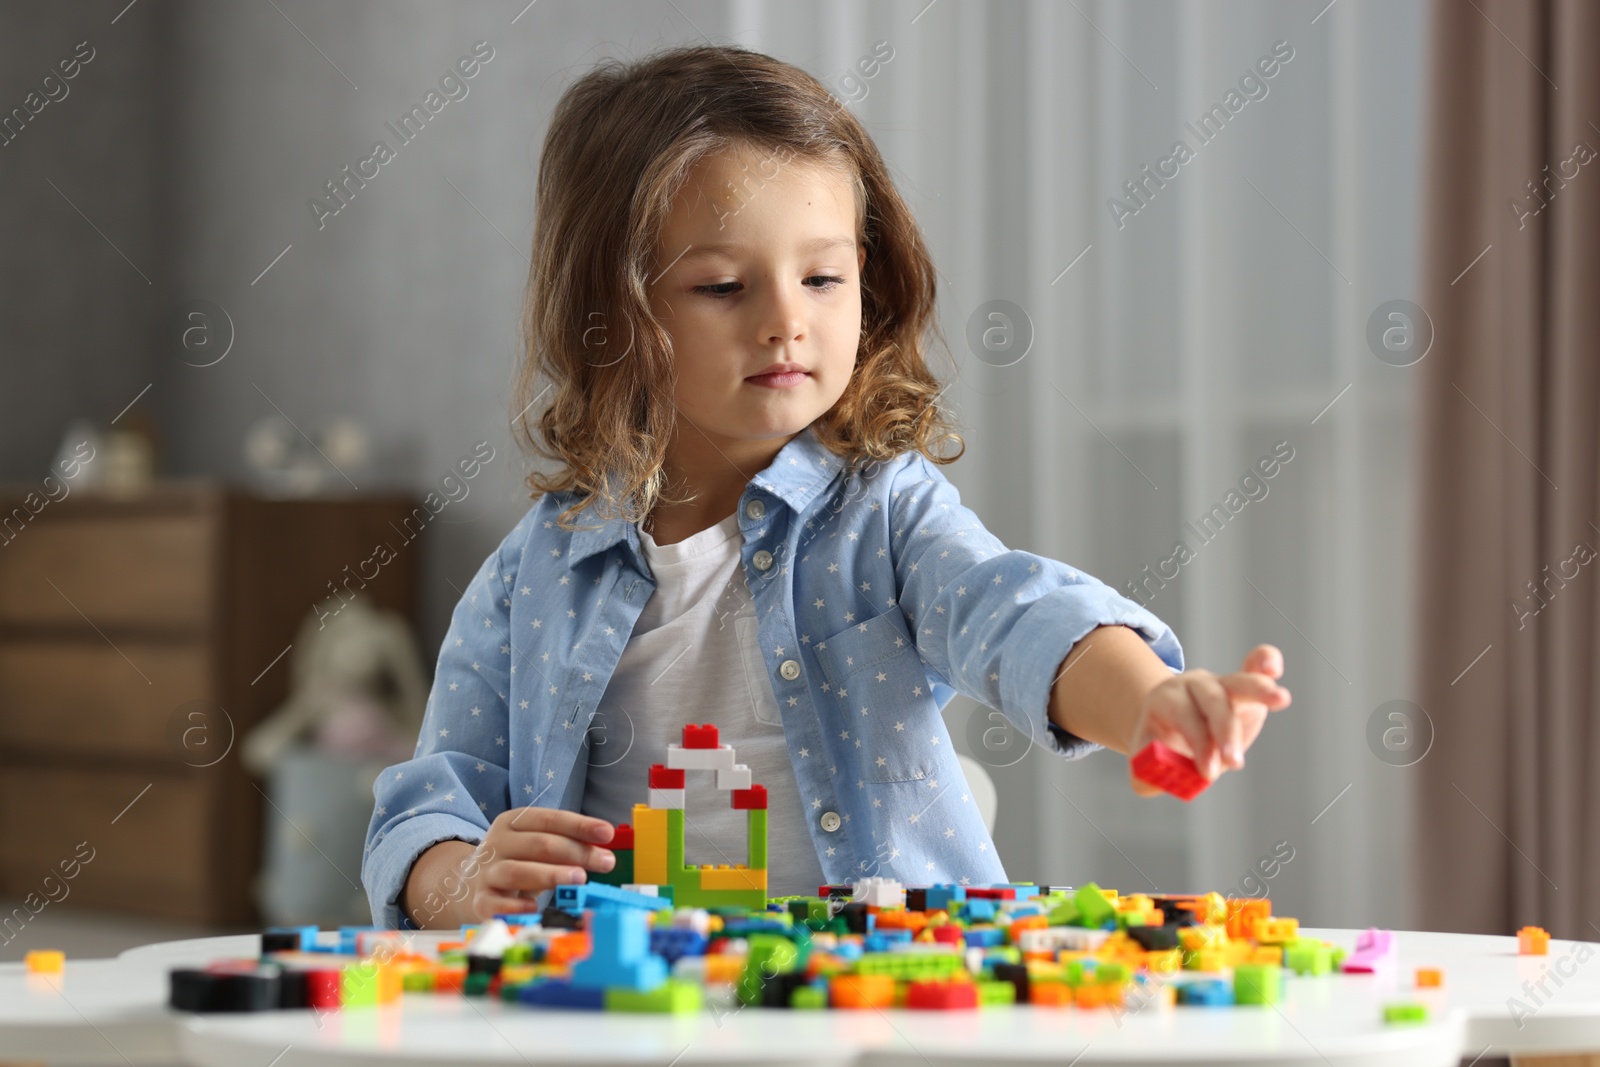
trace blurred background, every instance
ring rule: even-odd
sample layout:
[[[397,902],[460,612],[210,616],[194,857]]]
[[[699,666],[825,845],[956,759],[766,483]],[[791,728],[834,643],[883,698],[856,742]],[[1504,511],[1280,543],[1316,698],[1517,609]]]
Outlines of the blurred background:
[[[1529,921],[1578,937],[1577,917],[1551,904],[1558,881],[1576,905],[1595,900],[1583,762],[1551,784],[1541,760],[1591,760],[1593,582],[1584,571],[1551,607],[1572,612],[1570,642],[1514,633],[1519,598],[1593,533],[1592,336],[1574,308],[1595,293],[1593,253],[1555,254],[1558,232],[1596,237],[1594,185],[1572,143],[1596,143],[1593,73],[1558,74],[1563,35],[1544,4],[1433,5],[1415,0],[770,3],[759,0],[199,3],[111,0],[0,5],[0,336],[0,818],[0,959],[47,946],[97,954],[162,936],[279,921],[366,922],[359,858],[376,769],[409,753],[435,657],[459,590],[528,506],[508,421],[539,150],[550,108],[593,62],[706,39],[764,50],[809,70],[863,118],[926,231],[939,270],[946,353],[934,354],[968,450],[946,473],[1003,542],[1068,561],[1132,595],[1175,626],[1191,665],[1230,672],[1259,641],[1284,649],[1294,707],[1273,717],[1248,762],[1193,803],[1133,797],[1122,758],[1055,761],[962,696],[946,708],[953,734],[995,780],[1000,854],[1013,879],[1261,897],[1308,925],[1510,929]],[[460,58],[478,51],[480,71],[364,184],[349,174]],[[1569,679],[1556,693],[1518,684],[1531,674]],[[1569,401],[1557,435],[1542,414]]]

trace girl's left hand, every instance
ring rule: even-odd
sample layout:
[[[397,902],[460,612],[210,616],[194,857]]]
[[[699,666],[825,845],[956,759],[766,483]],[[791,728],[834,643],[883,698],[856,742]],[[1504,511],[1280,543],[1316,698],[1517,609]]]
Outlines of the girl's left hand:
[[[1245,657],[1241,671],[1221,676],[1203,669],[1190,669],[1159,683],[1146,694],[1136,719],[1129,749],[1130,757],[1154,739],[1195,760],[1200,772],[1213,780],[1227,769],[1238,769],[1244,766],[1244,753],[1260,732],[1268,712],[1284,709],[1292,702],[1288,689],[1277,683],[1284,670],[1282,653],[1274,645],[1257,645]],[[1158,788],[1133,776],[1130,766],[1130,781],[1135,792],[1145,797],[1162,792]]]

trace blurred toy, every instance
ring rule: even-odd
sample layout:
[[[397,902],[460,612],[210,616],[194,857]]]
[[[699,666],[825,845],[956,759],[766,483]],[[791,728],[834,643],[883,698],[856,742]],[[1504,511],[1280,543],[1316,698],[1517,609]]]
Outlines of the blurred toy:
[[[426,706],[427,688],[409,625],[396,613],[375,610],[367,597],[358,593],[331,612],[319,605],[298,629],[290,659],[291,690],[289,699],[244,738],[241,753],[244,764],[259,776],[268,774],[286,745],[307,740],[322,751],[357,759],[381,759],[395,763],[411,757]]]

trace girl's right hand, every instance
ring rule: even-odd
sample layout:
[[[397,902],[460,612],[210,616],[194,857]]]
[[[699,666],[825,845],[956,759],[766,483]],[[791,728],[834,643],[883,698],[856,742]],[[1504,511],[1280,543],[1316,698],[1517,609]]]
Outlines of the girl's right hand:
[[[537,895],[558,885],[585,883],[588,868],[604,874],[615,866],[615,853],[599,846],[612,840],[614,828],[604,820],[561,809],[524,807],[508,809],[496,818],[472,857],[480,876],[471,880],[472,889],[467,905],[480,922],[496,914],[527,912]]]

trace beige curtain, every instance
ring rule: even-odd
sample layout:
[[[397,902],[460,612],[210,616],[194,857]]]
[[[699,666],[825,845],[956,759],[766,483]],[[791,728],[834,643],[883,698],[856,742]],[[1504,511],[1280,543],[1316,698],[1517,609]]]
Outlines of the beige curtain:
[[[1419,792],[1418,869],[1422,926],[1444,930],[1508,933],[1525,924],[1542,925],[1555,936],[1600,941],[1600,690],[1594,665],[1600,646],[1599,552],[1600,386],[1600,5],[1589,0],[1435,0],[1433,14],[1421,298],[1436,331],[1431,350],[1415,368],[1420,377],[1420,594],[1416,624],[1419,698],[1434,727],[1433,749],[1413,767]]]

